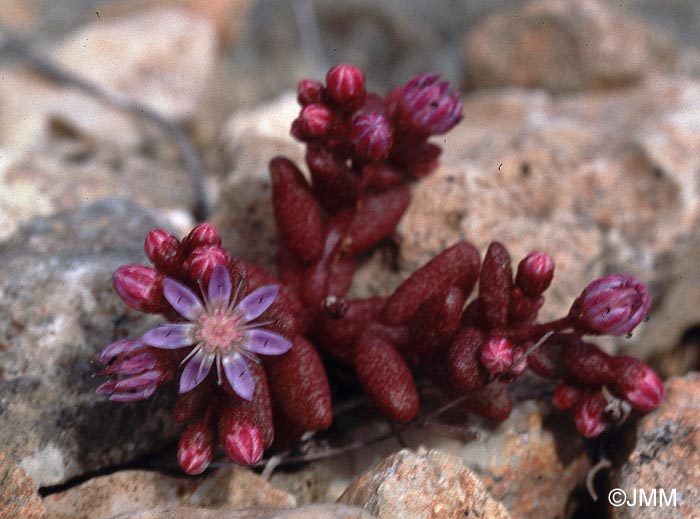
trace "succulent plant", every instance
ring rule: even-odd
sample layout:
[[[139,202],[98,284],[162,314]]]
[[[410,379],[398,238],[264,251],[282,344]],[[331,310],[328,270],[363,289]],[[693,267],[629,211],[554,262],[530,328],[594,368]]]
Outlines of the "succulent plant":
[[[199,224],[181,241],[165,230],[153,229],[145,239],[145,251],[153,266],[126,265],[114,274],[114,288],[128,306],[144,312],[160,314],[169,322],[139,337],[108,344],[97,360],[106,365],[99,374],[111,377],[97,389],[117,402],[146,399],[181,373],[174,419],[187,424],[178,445],[178,463],[189,474],[201,473],[212,460],[217,440],[233,462],[250,465],[260,461],[266,448],[294,443],[304,432],[326,429],[332,422],[331,391],[322,356],[331,356],[351,368],[368,397],[387,418],[404,423],[415,418],[420,406],[415,376],[426,375],[450,397],[465,397],[465,408],[494,420],[504,420],[513,408],[507,385],[527,371],[558,382],[553,395],[554,408],[573,413],[577,429],[586,437],[597,436],[631,407],[646,413],[661,404],[664,386],[649,366],[634,358],[609,356],[583,335],[628,335],[650,311],[650,297],[644,284],[625,274],[608,276],[590,284],[562,318],[541,324],[536,317],[555,272],[553,257],[534,250],[519,263],[514,276],[509,253],[501,243],[492,242],[482,259],[476,247],[464,241],[447,248],[403,281],[391,295],[364,299],[346,300],[358,256],[393,234],[410,201],[410,184],[435,170],[441,149],[427,139],[448,131],[463,118],[459,95],[435,74],[422,74],[384,97],[366,90],[363,72],[351,65],[338,65],[328,72],[325,85],[312,79],[299,82],[298,101],[302,107],[290,133],[306,144],[306,160],[310,181],[288,157],[271,159],[272,203],[279,239],[276,277],[257,265],[244,262],[222,248],[218,231],[209,224]]]

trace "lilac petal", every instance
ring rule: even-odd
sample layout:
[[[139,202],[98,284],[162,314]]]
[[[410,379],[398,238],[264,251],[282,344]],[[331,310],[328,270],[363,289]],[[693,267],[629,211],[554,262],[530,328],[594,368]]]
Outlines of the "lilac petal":
[[[261,329],[255,329],[248,332],[248,338],[244,345],[245,348],[255,353],[269,355],[279,355],[285,353],[292,347],[292,343],[284,337],[276,333]]]
[[[192,324],[180,324],[176,323],[162,325],[145,333],[142,337],[143,342],[149,346],[164,349],[176,349],[191,345],[194,343],[193,334],[195,326]]]
[[[231,297],[232,283],[230,275],[226,267],[222,265],[217,265],[214,269],[211,275],[208,286],[208,298],[210,302],[217,303],[221,306],[224,306],[228,304]]]
[[[210,353],[206,353],[201,349],[186,365],[181,375],[179,391],[181,394],[190,391],[201,383],[209,373],[216,356]]]
[[[246,323],[258,317],[274,303],[279,291],[279,285],[267,285],[258,288],[242,299],[236,308],[243,316]]]
[[[140,354],[139,354],[108,366],[96,374],[99,376],[114,374],[125,375],[134,375],[144,371],[153,369],[156,366],[157,360],[150,350]]]
[[[138,389],[143,389],[144,387],[152,385],[158,382],[162,376],[162,372],[155,370],[157,371],[151,371],[135,376],[118,380],[115,386],[115,391],[120,391]]]
[[[147,399],[154,393],[157,388],[156,384],[148,387],[140,391],[127,392],[123,393],[118,393],[112,394],[109,398],[110,400],[118,402],[134,402]]]
[[[196,293],[192,291],[189,287],[171,278],[165,278],[163,281],[163,294],[172,307],[181,315],[190,321],[195,319],[201,314],[204,309],[200,300]]]
[[[114,392],[116,388],[117,380],[110,380],[98,386],[99,387],[94,391],[98,394],[104,395],[108,395]]]
[[[129,353],[134,351],[143,346],[144,344],[141,338],[134,338],[130,339],[126,339],[114,342],[105,347],[96,359],[100,363],[105,363],[117,356],[124,353]]]
[[[226,377],[233,390],[242,398],[249,401],[253,397],[255,386],[254,380],[250,373],[246,360],[239,353],[234,353],[223,357],[222,362]]]

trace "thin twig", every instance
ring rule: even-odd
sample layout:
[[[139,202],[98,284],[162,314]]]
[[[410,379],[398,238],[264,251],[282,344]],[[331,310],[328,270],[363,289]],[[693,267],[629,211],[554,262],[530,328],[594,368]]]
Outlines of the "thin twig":
[[[11,53],[18,57],[38,73],[61,85],[72,86],[84,93],[107,105],[137,117],[148,121],[160,128],[178,147],[186,168],[190,174],[196,198],[196,204],[193,210],[195,218],[199,221],[205,220],[210,216],[211,211],[204,183],[204,173],[201,160],[189,136],[178,126],[147,106],[121,93],[106,89],[56,65],[47,59],[35,53],[20,41],[10,36],[4,31],[0,31],[0,52]]]

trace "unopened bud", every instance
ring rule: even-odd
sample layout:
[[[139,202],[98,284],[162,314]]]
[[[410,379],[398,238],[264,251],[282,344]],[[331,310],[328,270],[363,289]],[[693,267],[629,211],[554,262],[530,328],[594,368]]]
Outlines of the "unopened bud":
[[[579,298],[575,301],[570,314],[576,321],[581,331],[588,333],[623,335],[630,333],[644,318],[648,314],[651,304],[651,300],[646,286],[632,276],[624,274],[617,274],[604,277],[593,282],[584,290]]]
[[[318,138],[327,134],[330,130],[333,124],[333,113],[326,106],[319,104],[310,104],[303,108],[299,116],[299,128],[305,138]]]
[[[401,90],[392,92],[388,103],[395,116],[395,123],[403,129],[422,137],[446,133],[461,120],[463,106],[459,99],[459,92],[449,92],[449,81],[440,82],[440,75],[433,73],[426,73],[418,76],[407,83]]]
[[[209,465],[213,459],[214,451],[214,443],[212,431],[205,423],[197,423],[189,426],[182,434],[178,443],[178,450],[177,455],[178,463],[185,472],[190,475],[196,475],[202,473]]]
[[[607,402],[605,398],[598,390],[594,391],[587,391],[577,403],[574,407],[574,419],[577,430],[586,438],[592,438],[600,435],[605,429],[607,425],[605,414],[605,409]]]
[[[370,162],[377,162],[385,158],[388,154],[393,143],[393,139],[389,122],[385,116],[379,113],[360,114],[353,120],[351,124],[348,138],[356,154],[361,158]]]
[[[183,240],[182,244],[184,254],[187,255],[193,250],[198,247],[206,245],[221,245],[221,239],[217,229],[212,225],[208,223],[202,223],[195,226]]]
[[[632,406],[640,411],[647,412],[657,408],[662,402],[664,395],[664,388],[663,383],[658,374],[645,363],[633,357],[623,356],[611,359],[616,377],[613,385]]]
[[[364,101],[366,95],[364,74],[357,67],[347,64],[341,64],[329,70],[326,77],[326,91],[329,97],[335,101],[341,108],[347,111],[352,111],[360,107]]]
[[[553,277],[554,269],[554,262],[551,256],[543,252],[534,251],[530,253],[519,263],[515,280],[515,284],[527,295],[534,298],[540,296],[549,286]]]
[[[323,87],[319,81],[308,79],[303,79],[298,83],[297,96],[298,101],[303,107],[314,103],[319,103],[322,101],[323,93]]]
[[[152,267],[137,265],[126,265],[117,269],[112,278],[114,288],[123,301],[132,308],[148,313],[160,313],[166,310],[169,306],[163,295],[162,288],[162,281],[164,276]]]
[[[221,443],[227,456],[234,462],[244,466],[252,466],[262,459],[264,446],[261,430],[247,412],[239,408],[231,408],[225,412],[219,422],[218,432]]]
[[[198,247],[193,250],[184,264],[184,268],[188,271],[193,279],[202,280],[205,287],[215,267],[220,265],[227,266],[231,260],[231,257],[227,251],[220,247],[215,245],[207,245]]]
[[[164,270],[169,273],[174,273],[178,271],[184,258],[182,248],[179,240],[169,232],[163,229],[152,229],[147,235],[144,244],[145,253],[151,262],[158,268]]]
[[[573,407],[579,400],[582,394],[581,390],[573,386],[565,384],[561,384],[555,388],[552,399],[552,403],[555,408],[561,411],[567,410]]]
[[[480,356],[480,360],[482,364],[493,376],[504,372],[510,367],[513,362],[514,356],[513,346],[508,339],[495,337],[486,341],[482,347]]]

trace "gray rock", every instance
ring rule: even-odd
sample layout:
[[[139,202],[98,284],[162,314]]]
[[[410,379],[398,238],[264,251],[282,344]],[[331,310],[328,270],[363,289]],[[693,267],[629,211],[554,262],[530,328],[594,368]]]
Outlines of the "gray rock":
[[[124,463],[152,450],[173,439],[176,431],[170,413],[173,403],[173,392],[160,393],[150,400],[131,405],[113,403],[93,393],[100,381],[92,376],[95,370],[91,360],[103,346],[126,335],[134,335],[153,326],[159,319],[130,310],[122,303],[111,286],[111,274],[122,264],[144,262],[142,247],[144,237],[149,228],[166,225],[150,213],[125,201],[109,200],[44,219],[37,219],[22,227],[13,238],[0,245],[0,428],[4,449],[39,486],[60,484],[75,476],[113,464]]]

